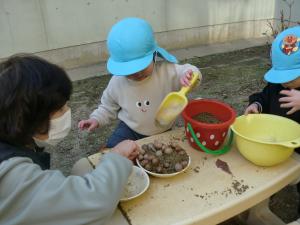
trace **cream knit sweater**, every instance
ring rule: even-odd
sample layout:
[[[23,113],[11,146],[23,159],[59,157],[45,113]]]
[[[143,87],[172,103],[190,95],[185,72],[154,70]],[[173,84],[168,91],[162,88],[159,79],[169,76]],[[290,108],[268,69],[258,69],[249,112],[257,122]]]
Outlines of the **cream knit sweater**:
[[[110,81],[101,98],[101,102],[97,109],[93,111],[90,117],[96,119],[99,123],[100,126],[106,125],[112,120],[117,118],[127,124],[131,129],[140,134],[148,136],[164,132],[171,127],[167,127],[163,128],[155,124],[155,115],[161,102],[167,94],[173,91],[177,91],[181,88],[180,81],[180,77],[183,76],[186,71],[190,69],[194,72],[200,72],[196,67],[189,64],[179,65],[170,63],[163,61],[165,62],[157,62],[154,68],[152,75],[141,81],[133,81],[126,78],[126,76],[113,76]]]

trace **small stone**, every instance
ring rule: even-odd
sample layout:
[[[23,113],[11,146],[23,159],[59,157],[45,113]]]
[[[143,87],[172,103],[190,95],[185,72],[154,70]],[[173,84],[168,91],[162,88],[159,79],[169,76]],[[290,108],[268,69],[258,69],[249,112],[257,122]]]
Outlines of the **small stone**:
[[[156,151],[155,155],[158,157],[162,156],[163,152],[162,154],[162,151],[158,150],[159,151]]]
[[[139,161],[142,161],[144,158],[145,157],[141,154],[140,153],[138,157]]]
[[[182,170],[183,169],[181,164],[180,163],[176,163],[174,168],[176,168],[174,169],[178,172]]]
[[[180,152],[182,150],[181,146],[177,145],[175,147],[175,151],[178,152]]]
[[[155,165],[157,165],[159,163],[159,159],[155,157],[152,159],[152,164]]]
[[[177,144],[175,142],[171,142],[170,145],[172,148],[176,148]]]
[[[158,166],[156,169],[157,174],[158,173],[161,173],[162,171],[162,167]]]
[[[140,162],[141,166],[145,167],[144,166],[149,163],[149,161],[145,159],[142,161],[141,160],[141,164]]]
[[[154,152],[156,151],[156,149],[153,143],[149,143],[147,147],[148,147],[148,150],[150,150]]]
[[[152,165],[148,164],[146,166],[145,164],[145,169],[149,171],[151,170],[151,166]]]
[[[185,151],[180,151],[179,154],[182,155],[186,154]]]
[[[165,154],[171,154],[173,151],[173,149],[169,147],[167,147],[164,151]]]
[[[139,153],[143,155],[147,152],[145,150],[141,148],[139,152]]]
[[[149,150],[148,149],[148,145],[144,144],[140,147],[145,151]]]
[[[165,167],[163,168],[169,168],[170,164],[171,163],[165,162],[163,166]]]
[[[162,143],[157,140],[155,140],[154,143],[154,147],[158,150],[162,148]]]
[[[152,161],[153,157],[154,158],[156,157],[153,155],[148,155],[148,160],[151,161]]]
[[[182,161],[181,164],[183,167],[183,168],[187,166],[188,165],[188,161]]]

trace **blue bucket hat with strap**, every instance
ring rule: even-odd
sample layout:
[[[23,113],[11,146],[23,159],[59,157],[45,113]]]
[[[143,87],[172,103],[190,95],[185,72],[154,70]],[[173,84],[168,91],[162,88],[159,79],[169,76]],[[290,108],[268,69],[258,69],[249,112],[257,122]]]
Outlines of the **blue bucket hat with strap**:
[[[295,27],[289,28],[284,31],[277,36],[273,42],[271,50],[272,68],[264,75],[265,80],[271,83],[286,83],[296,79],[300,76],[300,45],[299,47],[300,41],[300,25]]]
[[[149,23],[142,19],[138,18],[127,18],[120,21],[113,26],[110,31],[108,35],[107,41],[107,45],[110,56],[107,63],[107,68],[110,73],[114,75],[123,76],[130,75],[142,70],[149,66],[153,59],[153,56],[155,52],[166,60],[172,63],[177,63],[177,58],[166,51],[166,50],[158,46],[155,40],[154,36],[153,31]]]

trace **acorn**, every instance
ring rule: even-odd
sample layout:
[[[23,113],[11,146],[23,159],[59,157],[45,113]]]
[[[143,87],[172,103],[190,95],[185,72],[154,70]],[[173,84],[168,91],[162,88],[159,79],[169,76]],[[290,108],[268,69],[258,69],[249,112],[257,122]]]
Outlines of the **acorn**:
[[[143,158],[148,160],[149,159],[150,155],[146,153],[144,156],[145,157]]]
[[[176,163],[174,168],[176,172],[177,171],[178,172],[182,170],[183,168],[181,164],[180,163]]]
[[[164,151],[165,154],[171,154],[173,151],[173,149],[169,147],[167,147]]]
[[[156,151],[156,149],[153,143],[149,143],[147,146],[148,150],[150,150],[154,152]]]
[[[146,166],[147,163],[148,165],[149,161],[145,159],[140,162],[140,163],[142,167]]]
[[[175,151],[178,152],[182,150],[181,146],[177,144],[175,147]]]
[[[153,157],[152,162],[153,165],[157,165],[159,163],[159,159],[155,157]]]
[[[170,164],[171,163],[166,162],[163,164],[164,168],[169,168]]]
[[[177,154],[181,155],[185,155],[186,154],[184,150],[181,151]]]
[[[150,164],[146,164],[145,167],[146,170],[150,171],[151,169],[151,165]]]
[[[155,145],[153,146],[157,149],[155,150],[158,150],[162,148],[162,143],[157,140],[155,140],[153,144]]]
[[[156,151],[155,155],[158,157],[162,156],[163,154],[161,150],[157,150],[159,151]]]
[[[144,155],[146,152],[142,147],[139,151],[139,155],[140,154]]]
[[[185,160],[181,162],[182,167],[184,168],[188,165],[188,161]]]
[[[152,161],[153,158],[155,158],[155,156],[150,154],[148,156],[148,160],[151,161]]]
[[[176,144],[177,145],[175,142],[171,142],[170,145],[172,148],[176,148]]]
[[[143,149],[145,151],[149,150],[148,149],[148,145],[147,144],[143,144],[141,147],[141,149]]]
[[[162,172],[162,168],[163,167],[160,166],[156,167],[156,171],[157,173],[161,173]]]
[[[144,156],[141,154],[138,155],[138,160],[141,161],[144,159]]]

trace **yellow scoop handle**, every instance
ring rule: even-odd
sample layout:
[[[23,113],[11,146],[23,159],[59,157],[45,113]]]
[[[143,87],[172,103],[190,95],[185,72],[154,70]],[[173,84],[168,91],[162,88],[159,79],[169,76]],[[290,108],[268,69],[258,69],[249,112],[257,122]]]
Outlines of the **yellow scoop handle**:
[[[182,87],[180,91],[178,92],[172,92],[167,95],[162,102],[156,114],[156,122],[161,126],[167,126],[174,121],[176,117],[180,114],[187,104],[188,103],[187,99],[185,95],[194,87],[197,81],[200,76],[200,74],[194,72],[189,86],[185,87]]]
[[[185,86],[181,88],[181,90],[177,93],[180,95],[186,95],[195,85],[200,76],[200,74],[195,72],[193,72],[192,78],[190,82],[190,85],[189,86]]]

